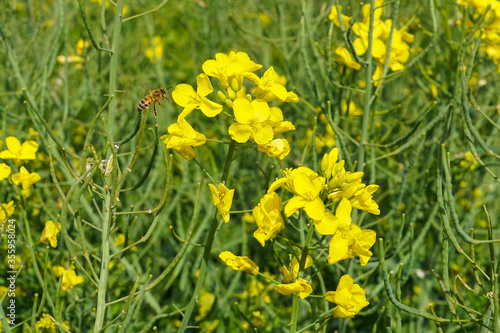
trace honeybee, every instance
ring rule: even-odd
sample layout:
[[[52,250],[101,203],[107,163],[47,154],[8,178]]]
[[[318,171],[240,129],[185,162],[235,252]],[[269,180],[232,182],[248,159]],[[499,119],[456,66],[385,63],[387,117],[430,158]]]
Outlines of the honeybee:
[[[161,105],[160,101],[166,98],[168,102],[168,97],[165,89],[164,88],[160,88],[152,91],[140,101],[137,108],[138,112],[142,112],[144,111],[152,105],[153,105],[154,115],[157,119],[156,104]]]

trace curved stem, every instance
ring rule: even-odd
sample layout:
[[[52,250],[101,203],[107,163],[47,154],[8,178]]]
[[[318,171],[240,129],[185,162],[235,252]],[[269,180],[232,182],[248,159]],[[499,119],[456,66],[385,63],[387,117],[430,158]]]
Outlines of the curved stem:
[[[214,214],[204,248],[204,252],[198,278],[193,295],[183,318],[183,320],[178,332],[184,332],[186,329],[196,304],[205,280],[210,257],[211,250],[217,229],[218,223],[218,214],[216,209]],[[229,146],[227,155],[221,179],[221,183],[225,184],[229,173],[230,166],[232,162],[235,148],[237,143],[233,139]]]

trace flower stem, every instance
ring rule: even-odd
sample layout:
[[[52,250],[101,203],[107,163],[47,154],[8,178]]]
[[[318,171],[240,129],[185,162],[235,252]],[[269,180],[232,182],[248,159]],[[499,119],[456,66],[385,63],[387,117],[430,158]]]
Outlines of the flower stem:
[[[216,209],[212,220],[209,232],[205,243],[203,259],[200,267],[198,279],[195,288],[194,292],[183,318],[182,324],[178,331],[180,333],[185,331],[189,322],[196,304],[205,280],[208,265],[210,257],[211,250],[217,229],[218,223],[218,214]],[[229,169],[232,161],[236,145],[236,141],[232,140],[229,146],[225,164],[221,178],[221,183],[225,184],[229,173]]]

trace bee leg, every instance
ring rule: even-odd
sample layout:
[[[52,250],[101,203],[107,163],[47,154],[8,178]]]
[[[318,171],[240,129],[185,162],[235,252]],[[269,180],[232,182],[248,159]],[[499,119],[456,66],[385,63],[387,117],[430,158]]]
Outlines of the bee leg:
[[[155,119],[157,119],[157,117],[156,104],[153,104],[153,108]]]

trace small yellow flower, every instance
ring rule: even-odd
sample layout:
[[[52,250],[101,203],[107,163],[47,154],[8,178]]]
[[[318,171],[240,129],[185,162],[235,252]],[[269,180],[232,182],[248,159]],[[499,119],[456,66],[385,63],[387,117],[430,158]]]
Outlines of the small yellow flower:
[[[290,102],[297,103],[299,99],[295,93],[291,92],[287,92],[286,88],[280,83],[280,76],[275,72],[273,67],[271,66],[263,75],[260,79],[256,74],[250,73],[246,76],[252,81],[257,84],[257,89],[256,87],[254,91],[254,95],[256,99],[262,99],[268,102],[272,101],[277,99],[283,102]]]
[[[43,243],[50,242],[50,244],[53,248],[57,247],[57,235],[61,230],[61,223],[55,223],[51,220],[50,220],[46,222],[45,227],[42,232],[42,234],[40,240]]]
[[[234,194],[234,189],[229,190],[224,184],[220,183],[217,188],[214,184],[209,184],[210,191],[211,191],[214,204],[217,208],[222,216],[222,218],[225,223],[229,222],[230,216],[229,212],[231,207]]]
[[[234,270],[238,271],[242,271],[249,274],[253,275],[257,275],[259,271],[259,267],[247,256],[237,256],[229,251],[223,251],[219,256],[228,266]]]
[[[237,141],[239,143],[246,143],[251,137],[258,145],[263,145],[272,140],[274,136],[274,132],[272,127],[269,123],[270,113],[270,108],[266,101],[262,100],[255,100],[251,102],[244,98],[237,98],[233,104],[234,115],[236,120],[229,128],[228,131],[233,140]]]
[[[262,197],[258,205],[253,209],[252,213],[258,228],[254,233],[254,236],[259,243],[264,247],[266,241],[274,238],[276,234],[285,228],[281,214],[282,206],[282,200],[275,192],[271,192]]]
[[[11,168],[7,165],[5,163],[1,163],[0,166],[0,181],[6,178],[10,175],[11,171]]]
[[[36,154],[35,154],[38,149],[38,145],[35,141],[31,140],[25,142],[21,145],[19,141],[16,137],[10,136],[6,138],[7,150],[0,152],[0,158],[5,159],[14,159],[14,161],[18,166],[21,162],[21,160],[32,160],[36,159]]]
[[[10,216],[14,213],[14,203],[15,202],[11,201],[7,204],[1,204],[0,213],[0,223],[4,221]],[[7,211],[7,215],[6,217],[6,213]]]
[[[299,294],[299,296],[303,299],[304,299],[309,296],[312,292],[313,291],[311,286],[307,283],[307,281],[301,278],[298,278],[295,282],[287,284],[279,284],[275,286],[275,290],[284,295],[292,294]]]
[[[188,84],[178,84],[172,93],[172,97],[176,103],[185,108],[178,117],[178,121],[182,120],[195,109],[199,109],[208,117],[214,117],[220,113],[223,109],[222,105],[216,103],[209,100],[206,96],[214,91],[209,78],[206,74],[201,74],[197,76],[197,90],[195,92],[192,86]]]
[[[63,268],[65,267],[59,266],[53,266],[52,268],[53,272],[56,277],[60,277],[62,276],[61,286],[62,290],[67,292],[67,291],[71,289],[77,285],[82,283],[86,280],[81,276],[76,275],[75,269],[72,267],[67,270]]]
[[[349,51],[345,48],[341,47],[337,47],[335,51],[336,54],[339,58],[340,62],[344,64],[348,67],[353,69],[358,70],[362,67],[361,66],[358,62],[356,62],[354,58]]]
[[[268,193],[275,190],[283,185],[286,189],[294,194],[285,207],[285,212],[286,216],[290,216],[299,209],[303,208],[308,216],[314,220],[321,220],[325,212],[325,206],[319,195],[322,190],[325,183],[325,177],[320,177],[317,173],[306,167],[300,167],[295,169],[291,168],[283,171],[284,177],[276,180],[269,188]]]
[[[279,138],[271,141],[263,145],[259,145],[258,147],[258,151],[266,153],[268,156],[272,157],[276,157],[281,160],[285,158],[290,152],[290,146],[287,140],[285,139],[279,139]]]
[[[354,284],[352,277],[347,274],[341,277],[336,291],[328,291],[325,296],[325,300],[337,304],[337,306],[332,311],[334,318],[353,318],[360,310],[369,305],[369,303],[366,299],[365,291],[358,284]]]
[[[24,190],[25,190],[31,187],[32,185],[41,180],[41,178],[36,172],[30,173],[26,168],[22,166],[20,170],[21,171],[17,173],[12,175],[12,180],[15,185],[21,185]]]
[[[171,124],[168,128],[168,134],[161,137],[162,140],[168,149],[174,148],[183,158],[187,160],[191,160],[196,157],[196,153],[193,148],[193,147],[202,145],[206,143],[206,137],[202,134],[194,130],[191,126],[185,119],[180,119],[177,123]]]

